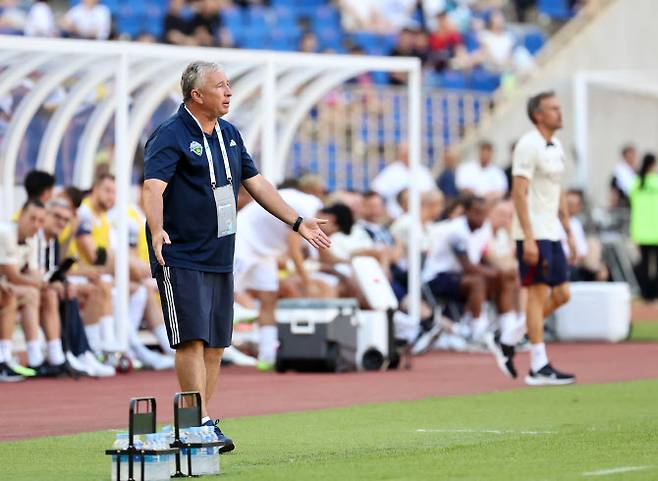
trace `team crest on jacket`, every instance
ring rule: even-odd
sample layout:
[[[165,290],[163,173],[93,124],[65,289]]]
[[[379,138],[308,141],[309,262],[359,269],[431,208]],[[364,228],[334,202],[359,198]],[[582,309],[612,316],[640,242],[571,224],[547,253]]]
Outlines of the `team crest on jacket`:
[[[202,147],[200,143],[196,141],[192,141],[190,144],[189,148],[191,152],[195,153],[197,156],[201,156],[202,152]]]

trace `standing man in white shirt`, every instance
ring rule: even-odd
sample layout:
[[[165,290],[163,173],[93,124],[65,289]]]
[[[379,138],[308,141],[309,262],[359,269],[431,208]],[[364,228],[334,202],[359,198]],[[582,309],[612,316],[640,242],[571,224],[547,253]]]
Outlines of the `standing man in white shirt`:
[[[259,351],[257,368],[262,371],[270,371],[274,369],[277,345],[277,332],[275,312],[279,288],[278,269],[278,258],[288,253],[294,264],[297,272],[306,286],[310,281],[303,264],[303,245],[300,236],[279,219],[271,215],[258,202],[252,202],[241,210],[237,216],[237,226],[241,235],[236,237],[234,268],[235,285],[238,289],[250,291],[259,301]],[[283,189],[278,191],[285,202],[304,218],[312,218],[322,207],[322,202],[318,197],[304,193],[296,189]]]
[[[529,385],[561,385],[575,382],[575,376],[563,373],[553,368],[548,359],[543,339],[544,319],[569,300],[568,270],[567,261],[561,242],[562,232],[560,222],[565,233],[572,257],[576,255],[575,241],[570,229],[568,212],[561,186],[565,168],[564,153],[560,142],[553,134],[562,127],[562,115],[560,105],[553,92],[542,92],[530,98],[527,107],[528,116],[535,127],[521,138],[516,145],[513,156],[513,181],[512,196],[516,212],[513,224],[513,235],[517,242],[517,257],[522,285],[527,289],[526,325],[531,347],[531,368],[524,381]],[[520,340],[518,330],[503,323],[500,342],[492,348],[501,370],[510,377],[516,377],[516,370],[513,363],[514,347]]]
[[[397,197],[399,193],[410,186],[411,182],[411,171],[409,165],[409,147],[407,143],[403,142],[398,145],[398,160],[386,166],[374,179],[372,185],[372,189],[378,193],[384,198],[389,216],[394,220],[404,213],[397,201]],[[435,182],[429,169],[423,165],[419,165],[417,171],[417,177],[413,180],[416,182],[421,193],[432,190],[436,187]]]
[[[457,169],[456,174],[456,183],[457,187],[462,194],[469,194],[487,198],[494,198],[499,199],[504,196],[508,189],[507,179],[502,169],[492,163],[493,155],[493,145],[487,141],[482,141],[479,145],[479,156],[477,162],[475,160],[461,164]]]

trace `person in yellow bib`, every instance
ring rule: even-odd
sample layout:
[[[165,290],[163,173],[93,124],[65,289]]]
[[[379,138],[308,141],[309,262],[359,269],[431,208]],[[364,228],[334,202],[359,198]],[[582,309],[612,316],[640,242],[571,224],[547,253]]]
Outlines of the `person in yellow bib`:
[[[644,156],[638,177],[634,182],[630,192],[631,215],[630,231],[633,241],[640,246],[641,259],[638,269],[640,285],[643,298],[648,301],[658,300],[658,225],[656,221],[658,217],[658,163],[654,154],[648,154]]]

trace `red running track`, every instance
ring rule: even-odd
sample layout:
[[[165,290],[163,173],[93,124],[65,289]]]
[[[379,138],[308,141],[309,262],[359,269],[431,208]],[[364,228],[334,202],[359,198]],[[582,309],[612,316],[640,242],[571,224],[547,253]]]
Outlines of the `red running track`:
[[[224,369],[210,409],[212,415],[227,418],[292,411],[310,410],[359,404],[419,399],[431,396],[461,395],[523,388],[522,380],[511,381],[504,377],[495,366],[493,358],[486,354],[463,354],[442,352],[415,358],[412,371],[402,371],[338,374],[260,373],[253,369],[232,367]],[[29,380],[21,383],[0,385],[0,440],[15,440],[38,436],[57,435],[127,427],[128,398],[139,396],[156,396],[158,404],[158,421],[172,422],[172,397],[177,387],[174,372],[139,372],[108,379],[45,379]],[[621,344],[558,344],[549,346],[549,354],[556,367],[577,373],[579,383],[601,383],[653,378],[658,378],[658,343],[625,343]],[[528,369],[528,356],[520,353],[517,366],[522,374]]]

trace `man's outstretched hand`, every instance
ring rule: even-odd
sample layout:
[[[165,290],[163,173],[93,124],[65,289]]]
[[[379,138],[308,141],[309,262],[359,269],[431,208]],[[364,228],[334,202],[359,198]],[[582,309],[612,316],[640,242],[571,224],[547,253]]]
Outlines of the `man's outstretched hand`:
[[[320,225],[328,223],[329,222],[325,219],[310,218],[303,221],[299,228],[299,234],[305,239],[314,247],[320,249],[325,249],[331,247],[331,241],[327,235],[321,230]]]

